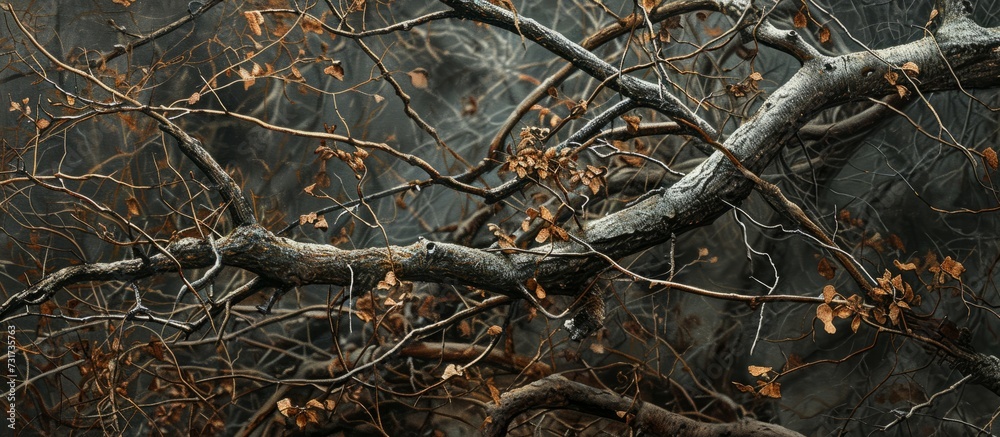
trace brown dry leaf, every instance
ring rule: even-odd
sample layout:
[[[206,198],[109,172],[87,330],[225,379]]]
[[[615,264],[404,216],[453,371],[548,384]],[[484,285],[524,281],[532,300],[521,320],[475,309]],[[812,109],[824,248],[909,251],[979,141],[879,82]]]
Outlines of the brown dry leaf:
[[[700,258],[705,257],[709,255],[709,249],[705,247],[700,247],[698,250],[698,257]]]
[[[488,328],[487,333],[492,336],[495,336],[500,334],[504,331],[503,330],[499,325],[493,325]]]
[[[126,7],[129,7],[136,0],[112,0],[113,3],[122,5]]]
[[[552,226],[550,229],[552,233],[556,236],[556,238],[562,241],[568,241],[569,237],[568,232],[561,228],[557,226]]]
[[[590,344],[589,349],[596,354],[600,355],[605,353],[605,349],[602,343],[600,342],[595,342]]]
[[[859,315],[855,315],[854,319],[852,321],[851,326],[852,332],[857,333],[858,330],[860,326],[862,319],[863,318]]]
[[[819,42],[825,44],[829,42],[831,37],[831,34],[828,28],[824,26],[819,31]]]
[[[917,77],[920,72],[918,65],[913,62],[905,62],[901,67],[902,71],[909,77]]]
[[[238,71],[240,77],[244,84],[244,89],[247,90],[255,83],[255,79],[251,73],[246,69],[241,67]]]
[[[377,289],[388,289],[398,284],[398,282],[394,271],[391,270],[386,273],[384,280],[380,281],[377,286]]]
[[[343,81],[345,72],[341,65],[340,61],[333,61],[332,65],[328,66],[323,70],[325,74],[327,74],[333,77],[338,80]]]
[[[138,201],[135,197],[130,197],[126,199],[126,205],[130,216],[138,216],[140,213],[140,205]]]
[[[898,235],[893,233],[888,236],[889,245],[898,250],[905,251],[905,246],[902,240]]]
[[[817,308],[816,315],[817,319],[818,319],[824,323],[824,329],[828,334],[832,334],[836,333],[836,328],[832,322],[834,317],[833,310],[828,304],[824,303],[825,304],[820,304]]]
[[[542,206],[541,206],[539,210],[541,218],[547,222],[552,223],[554,220],[554,216],[546,207]]]
[[[948,255],[941,263],[940,267],[943,271],[947,273],[955,279],[959,279],[963,272],[966,270],[963,265],[959,262],[954,260]]]
[[[253,34],[261,37],[262,33],[260,26],[264,21],[262,14],[258,11],[245,11],[243,14],[248,23],[248,24]]]
[[[795,28],[804,28],[808,25],[807,19],[804,13],[800,10],[794,17],[793,24]]]
[[[620,411],[616,411],[616,416],[620,418],[624,418],[627,413],[628,412],[624,411],[618,410]]]
[[[323,231],[325,231],[329,229],[328,221],[327,223],[326,219],[322,216],[320,216],[313,224],[314,228]]]
[[[472,333],[472,329],[470,325],[466,320],[462,320],[458,325],[458,329],[462,337],[469,337]]]
[[[463,368],[454,364],[449,364],[443,373],[442,378],[443,380],[447,380],[453,376],[462,376],[464,372]]]
[[[535,289],[535,293],[538,299],[540,300],[545,299],[547,295],[546,292],[543,287],[539,284],[538,283]]]
[[[755,377],[759,377],[764,375],[771,371],[772,371],[772,367],[756,366],[751,365],[747,367],[750,374]]]
[[[550,237],[550,228],[542,228],[536,236],[535,241],[539,243],[543,243],[549,239]]]
[[[358,299],[355,305],[356,312],[355,315],[365,323],[374,320],[375,314],[374,301],[371,296],[365,296]]]
[[[310,213],[302,215],[300,215],[299,220],[299,226],[303,225],[307,223],[311,223],[315,222],[317,218],[317,214],[314,212],[310,212]]]
[[[780,387],[780,383],[776,382],[768,382],[760,389],[759,393],[763,396],[777,399],[781,398]]]
[[[310,16],[305,16],[301,22],[301,27],[303,32],[307,33],[311,32],[317,34],[322,35],[324,31],[322,24],[322,22]]]
[[[491,397],[494,402],[499,405],[501,401],[500,392],[495,385],[492,377],[486,381],[487,388],[490,392]]]
[[[823,295],[825,303],[830,303],[835,296],[836,292],[835,288],[831,285],[826,285],[823,290]]]
[[[890,71],[886,73],[885,72],[884,77],[890,85],[896,85],[899,78],[899,74],[893,71]]]
[[[762,74],[758,72],[754,72],[748,76],[749,81],[758,82],[764,79],[763,78]]]
[[[304,192],[305,192],[310,195],[313,195],[313,191],[315,190],[317,184],[314,183],[304,188]]]
[[[149,342],[146,348],[146,351],[155,358],[160,361],[165,361],[165,348],[163,343],[158,339],[154,339]]]
[[[422,89],[426,89],[428,86],[428,81],[429,77],[428,73],[425,69],[421,68],[417,68],[407,73],[410,78],[412,84],[415,88]]]
[[[621,117],[627,124],[626,128],[628,132],[633,134],[637,133],[640,124],[641,118],[637,116],[633,115],[624,115]]]
[[[889,318],[894,326],[899,324],[900,308],[896,303],[891,303],[889,306]]]
[[[835,276],[835,267],[830,263],[828,259],[824,257],[820,259],[817,268],[818,273],[826,280],[832,280]]]
[[[38,130],[43,130],[47,128],[50,124],[49,120],[44,118],[40,118],[36,120],[36,126]]]
[[[67,103],[67,104],[71,106],[75,105],[75,97],[71,95],[66,95]]]
[[[280,413],[289,418],[292,414],[297,414],[297,408],[293,407],[290,398],[283,398],[277,402],[277,407]]]
[[[906,97],[909,93],[908,89],[903,85],[899,84],[895,86],[898,94],[901,98]]]
[[[314,399],[310,399],[307,403],[306,406],[308,407],[320,409],[325,409],[323,404],[318,401],[318,400]]]
[[[301,430],[305,428],[308,424],[309,420],[308,416],[305,414],[300,414],[295,417],[296,426]]]
[[[930,13],[929,19],[925,25],[925,27],[928,27],[938,15],[939,13],[937,9],[933,9]]]
[[[917,269],[917,265],[913,263],[908,263],[904,264],[902,263],[897,259],[892,262],[896,267],[896,268],[905,272],[906,272]]]
[[[993,170],[997,170],[1000,163],[998,160],[998,155],[996,151],[991,147],[987,147],[983,152],[982,156],[985,163]]]
[[[294,66],[290,66],[290,72],[289,76],[292,81],[304,81],[304,78],[299,69]]]
[[[200,100],[201,95],[199,92],[195,92],[187,99],[187,103],[190,105],[194,104]]]
[[[747,393],[754,393],[755,391],[754,387],[744,384],[737,382],[733,382],[733,383],[737,388],[739,391]]]
[[[642,3],[642,7],[648,12],[650,12],[657,7],[660,2],[660,0],[643,0]]]
[[[792,353],[787,358],[787,360],[783,367],[783,372],[798,368],[805,364],[801,357],[799,355]]]

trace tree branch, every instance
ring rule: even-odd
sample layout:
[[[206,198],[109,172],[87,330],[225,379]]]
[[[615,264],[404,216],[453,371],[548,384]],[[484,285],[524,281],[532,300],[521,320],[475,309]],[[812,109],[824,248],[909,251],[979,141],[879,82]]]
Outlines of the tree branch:
[[[652,435],[688,437],[713,436],[725,435],[734,437],[753,436],[802,436],[784,427],[746,418],[734,423],[705,423],[696,421],[646,402],[571,381],[560,375],[553,375],[503,394],[499,404],[488,403],[484,435],[494,437],[506,436],[508,428],[515,418],[521,414],[534,409],[569,409],[606,418],[625,422],[631,429],[641,435]]]

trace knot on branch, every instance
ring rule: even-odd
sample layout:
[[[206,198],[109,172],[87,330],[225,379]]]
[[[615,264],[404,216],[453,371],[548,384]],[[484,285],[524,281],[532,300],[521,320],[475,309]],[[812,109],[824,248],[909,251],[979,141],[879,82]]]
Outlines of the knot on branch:
[[[598,292],[588,292],[588,295],[580,311],[571,319],[564,322],[564,326],[569,333],[572,340],[576,341],[580,341],[599,329],[603,327],[603,322],[605,315],[605,304],[603,299]]]

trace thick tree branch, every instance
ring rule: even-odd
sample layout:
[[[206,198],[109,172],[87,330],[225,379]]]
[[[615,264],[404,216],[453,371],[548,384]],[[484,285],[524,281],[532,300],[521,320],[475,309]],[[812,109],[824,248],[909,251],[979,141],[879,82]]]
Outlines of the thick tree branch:
[[[513,420],[521,414],[534,409],[569,409],[613,420],[622,421],[640,435],[691,437],[727,435],[732,437],[757,436],[801,436],[801,434],[779,426],[751,419],[745,419],[732,423],[702,423],[663,409],[653,404],[575,382],[558,375],[553,375],[503,394],[499,404],[490,403],[487,407],[487,417],[483,435],[494,437],[507,436],[507,430]]]

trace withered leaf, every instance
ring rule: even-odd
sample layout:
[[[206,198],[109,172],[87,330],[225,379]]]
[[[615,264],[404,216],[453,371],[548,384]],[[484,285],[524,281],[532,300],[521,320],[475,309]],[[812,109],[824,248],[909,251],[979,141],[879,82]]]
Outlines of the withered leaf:
[[[330,65],[323,70],[325,74],[329,75],[340,81],[344,80],[345,71],[341,65],[340,61],[335,61]]]
[[[464,372],[463,368],[454,364],[449,364],[443,373],[442,378],[444,381],[454,376],[462,376]]]
[[[251,32],[258,36],[262,36],[262,31],[260,25],[265,21],[260,11],[245,11],[243,14],[250,28]]]
[[[991,147],[987,147],[983,152],[982,156],[985,163],[993,170],[997,170],[1000,165],[1000,161],[998,161],[998,155],[996,151]]]
[[[862,319],[860,315],[855,315],[854,319],[852,321],[851,326],[852,332],[857,333],[858,330],[860,326]]]
[[[959,262],[954,260],[949,256],[942,261],[940,266],[941,270],[947,273],[955,279],[959,279],[963,272],[966,270],[963,265]]]
[[[429,76],[427,71],[422,68],[417,68],[407,73],[410,78],[412,84],[415,88],[422,89],[426,89],[428,85]]]
[[[829,42],[831,37],[831,34],[829,30],[826,26],[823,26],[819,31],[819,35],[818,35],[820,43],[825,44]]]
[[[825,303],[821,304],[817,307],[816,315],[817,319],[818,319],[824,323],[824,329],[828,334],[832,334],[836,333],[836,329],[832,321],[834,316],[832,307]]]
[[[307,223],[311,223],[315,222],[317,218],[317,214],[315,212],[311,212],[307,214],[300,215],[299,220],[299,226],[303,225]]]
[[[130,197],[126,199],[126,205],[130,216],[138,216],[140,213],[140,205],[138,201],[135,197]]]
[[[890,71],[886,73],[885,72],[884,77],[889,84],[892,85],[896,85],[899,78],[899,74],[893,71]]]
[[[823,290],[823,295],[825,303],[830,303],[835,296],[836,292],[835,288],[831,285],[826,285]]]
[[[499,405],[501,401],[500,392],[495,385],[492,377],[487,380],[486,384],[491,396],[492,400],[498,405]]]
[[[487,333],[492,336],[494,336],[498,335],[503,332],[503,329],[498,325],[493,325],[488,328]]]
[[[831,264],[827,258],[824,257],[820,259],[817,268],[817,270],[821,277],[827,280],[832,280],[835,276],[835,267]]]
[[[472,333],[472,329],[470,325],[467,320],[463,320],[458,324],[458,329],[462,337],[469,337]]]
[[[759,393],[763,396],[777,399],[781,398],[780,387],[780,383],[776,382],[768,382],[760,389]]]
[[[624,115],[620,118],[626,122],[626,128],[628,132],[634,134],[638,132],[639,126],[642,119],[638,116],[634,115]]]
[[[805,28],[807,25],[807,19],[804,13],[800,10],[793,18],[793,24],[795,28]]]
[[[238,71],[240,77],[244,84],[244,89],[246,90],[250,88],[255,83],[255,79],[253,75],[246,69],[241,67]]]
[[[313,223],[314,228],[319,230],[324,231],[328,230],[329,226],[324,216],[319,216],[317,220]]]
[[[288,398],[283,398],[277,402],[277,407],[280,413],[287,417],[289,417],[294,414],[296,414],[298,409],[292,406],[291,400]]]
[[[546,227],[547,228],[542,228],[538,233],[535,238],[535,242],[542,243],[546,241],[550,238],[550,228]]]
[[[759,377],[764,375],[771,371],[772,371],[772,367],[757,366],[751,365],[747,367],[750,374],[755,377]]]

